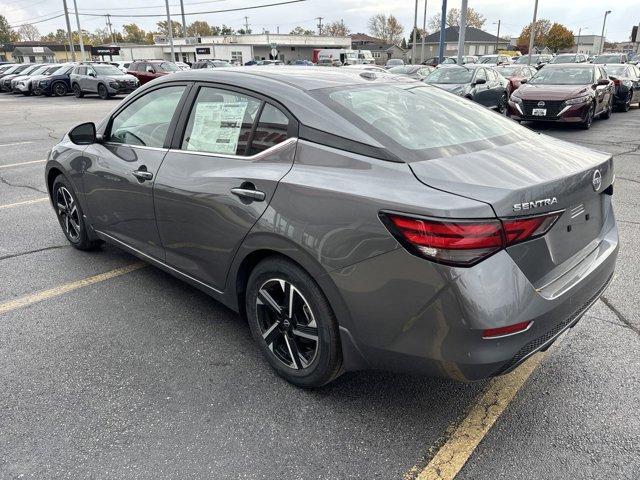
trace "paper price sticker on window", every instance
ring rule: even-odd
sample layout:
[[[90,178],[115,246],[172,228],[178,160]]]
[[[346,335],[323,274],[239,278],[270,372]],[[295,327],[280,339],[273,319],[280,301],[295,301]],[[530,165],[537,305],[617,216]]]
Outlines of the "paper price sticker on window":
[[[243,121],[247,107],[247,102],[199,102],[196,106],[192,130],[188,142],[187,149],[225,154],[236,154],[238,143]]]

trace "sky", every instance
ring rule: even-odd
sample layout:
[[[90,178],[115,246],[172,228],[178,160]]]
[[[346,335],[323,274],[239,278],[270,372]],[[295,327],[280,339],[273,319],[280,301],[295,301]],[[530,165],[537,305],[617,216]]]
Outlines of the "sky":
[[[187,16],[187,23],[197,20],[203,20],[216,25],[226,24],[236,29],[243,27],[247,14],[250,27],[255,32],[267,31],[285,33],[298,26],[316,30],[317,21],[314,17],[322,16],[326,22],[343,19],[352,33],[361,32],[367,33],[367,21],[370,16],[379,13],[393,14],[399,19],[408,35],[412,28],[415,4],[414,0],[308,0],[298,3],[245,11],[193,15]],[[539,0],[538,17],[561,23],[576,33],[581,26],[583,34],[601,34],[605,9],[613,10],[607,19],[606,36],[609,41],[628,41],[632,25],[640,23],[640,0],[593,1],[585,0]],[[135,22],[145,30],[155,30],[155,23],[163,18],[134,18],[129,15],[142,14],[165,15],[164,0],[76,0],[79,12],[102,15],[108,13],[123,17],[111,17],[112,25],[120,31],[123,24]],[[483,14],[487,20],[484,29],[495,34],[497,29],[496,21],[501,20],[501,35],[518,36],[523,26],[530,22],[533,14],[534,0],[468,0],[468,5]],[[0,0],[0,13],[6,17],[11,25],[42,20],[63,13],[63,0]],[[184,0],[185,12],[199,12],[268,4],[282,0]],[[64,16],[35,25],[42,35],[65,27]],[[105,18],[101,16],[80,16],[82,28],[91,31],[105,26]],[[441,0],[427,0],[427,16],[431,17],[441,10]],[[179,0],[170,0],[172,19],[179,21]],[[424,0],[419,0],[419,26],[422,21]],[[448,7],[460,7],[460,0],[449,0]],[[72,12],[74,0],[67,0],[69,8]],[[75,29],[75,20],[72,16],[72,28]]]

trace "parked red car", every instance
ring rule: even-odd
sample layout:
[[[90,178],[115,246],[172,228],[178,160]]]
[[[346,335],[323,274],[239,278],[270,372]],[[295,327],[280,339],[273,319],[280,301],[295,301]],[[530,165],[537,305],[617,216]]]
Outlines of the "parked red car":
[[[614,86],[602,66],[584,63],[581,64],[549,64],[540,70],[528,81],[523,81],[521,86],[513,92],[509,101],[509,116],[517,121],[568,122],[577,124],[586,129],[590,128],[594,117],[609,119],[613,108]]]
[[[127,73],[128,73],[136,77],[142,85],[154,79],[162,76],[180,71],[180,68],[173,62],[162,60],[138,60],[131,63]]]
[[[508,90],[509,94],[516,90],[524,79],[528,80],[539,71],[535,67],[531,67],[527,65],[508,65],[504,66],[494,67],[496,71],[506,78],[509,82]]]

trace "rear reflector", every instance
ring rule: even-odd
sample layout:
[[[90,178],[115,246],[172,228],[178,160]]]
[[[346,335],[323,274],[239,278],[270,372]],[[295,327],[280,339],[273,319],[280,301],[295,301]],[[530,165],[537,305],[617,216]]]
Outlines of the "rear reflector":
[[[467,220],[449,220],[411,216],[394,213],[381,212],[380,219],[399,242],[411,253],[442,264],[467,267],[475,264],[507,246],[544,235],[561,215],[561,211],[538,216],[505,219]]]
[[[484,330],[482,337],[484,339],[498,338],[523,332],[528,330],[533,321],[526,321],[503,327],[493,328]]]

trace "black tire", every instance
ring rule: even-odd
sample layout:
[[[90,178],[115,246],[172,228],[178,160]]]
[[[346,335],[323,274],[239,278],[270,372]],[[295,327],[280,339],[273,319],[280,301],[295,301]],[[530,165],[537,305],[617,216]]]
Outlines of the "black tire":
[[[291,383],[300,387],[310,388],[319,387],[332,381],[341,374],[342,357],[338,327],[333,311],[328,301],[316,283],[307,272],[294,263],[282,257],[269,257],[258,264],[251,273],[248,281],[245,300],[246,315],[253,336],[263,354],[276,373]],[[268,305],[274,305],[264,299],[271,298],[276,304],[283,302],[280,310]],[[291,292],[292,308],[288,307],[284,299],[290,295],[286,292]]]
[[[633,96],[633,92],[631,89],[628,93],[627,98],[620,108],[622,112],[627,112],[629,111],[631,107],[631,103]]]
[[[498,104],[497,111],[502,115],[506,115],[508,107],[508,100],[507,93],[504,93],[501,97]]]
[[[32,92],[29,90],[28,90],[21,93],[25,96],[30,96]]]
[[[68,92],[68,89],[65,83],[61,82],[57,82],[52,85],[51,90],[52,94],[55,96],[66,96]]]
[[[108,100],[110,96],[106,87],[104,84],[99,84],[98,87],[97,92],[99,97],[104,100]]]
[[[76,193],[68,180],[62,175],[58,175],[54,180],[51,192],[54,209],[63,232],[72,246],[80,250],[96,250],[103,242],[99,240],[93,240],[89,238],[81,207],[77,199]]]
[[[587,130],[591,128],[593,122],[595,111],[595,107],[593,103],[588,110],[585,120],[580,124],[581,128]]]
[[[84,94],[78,84],[73,84],[72,88],[73,90],[74,96],[77,98],[83,98],[84,96]]]
[[[607,109],[601,114],[601,118],[606,120],[607,119],[611,118],[612,113],[613,109],[613,97],[611,97],[609,104],[607,107]]]

